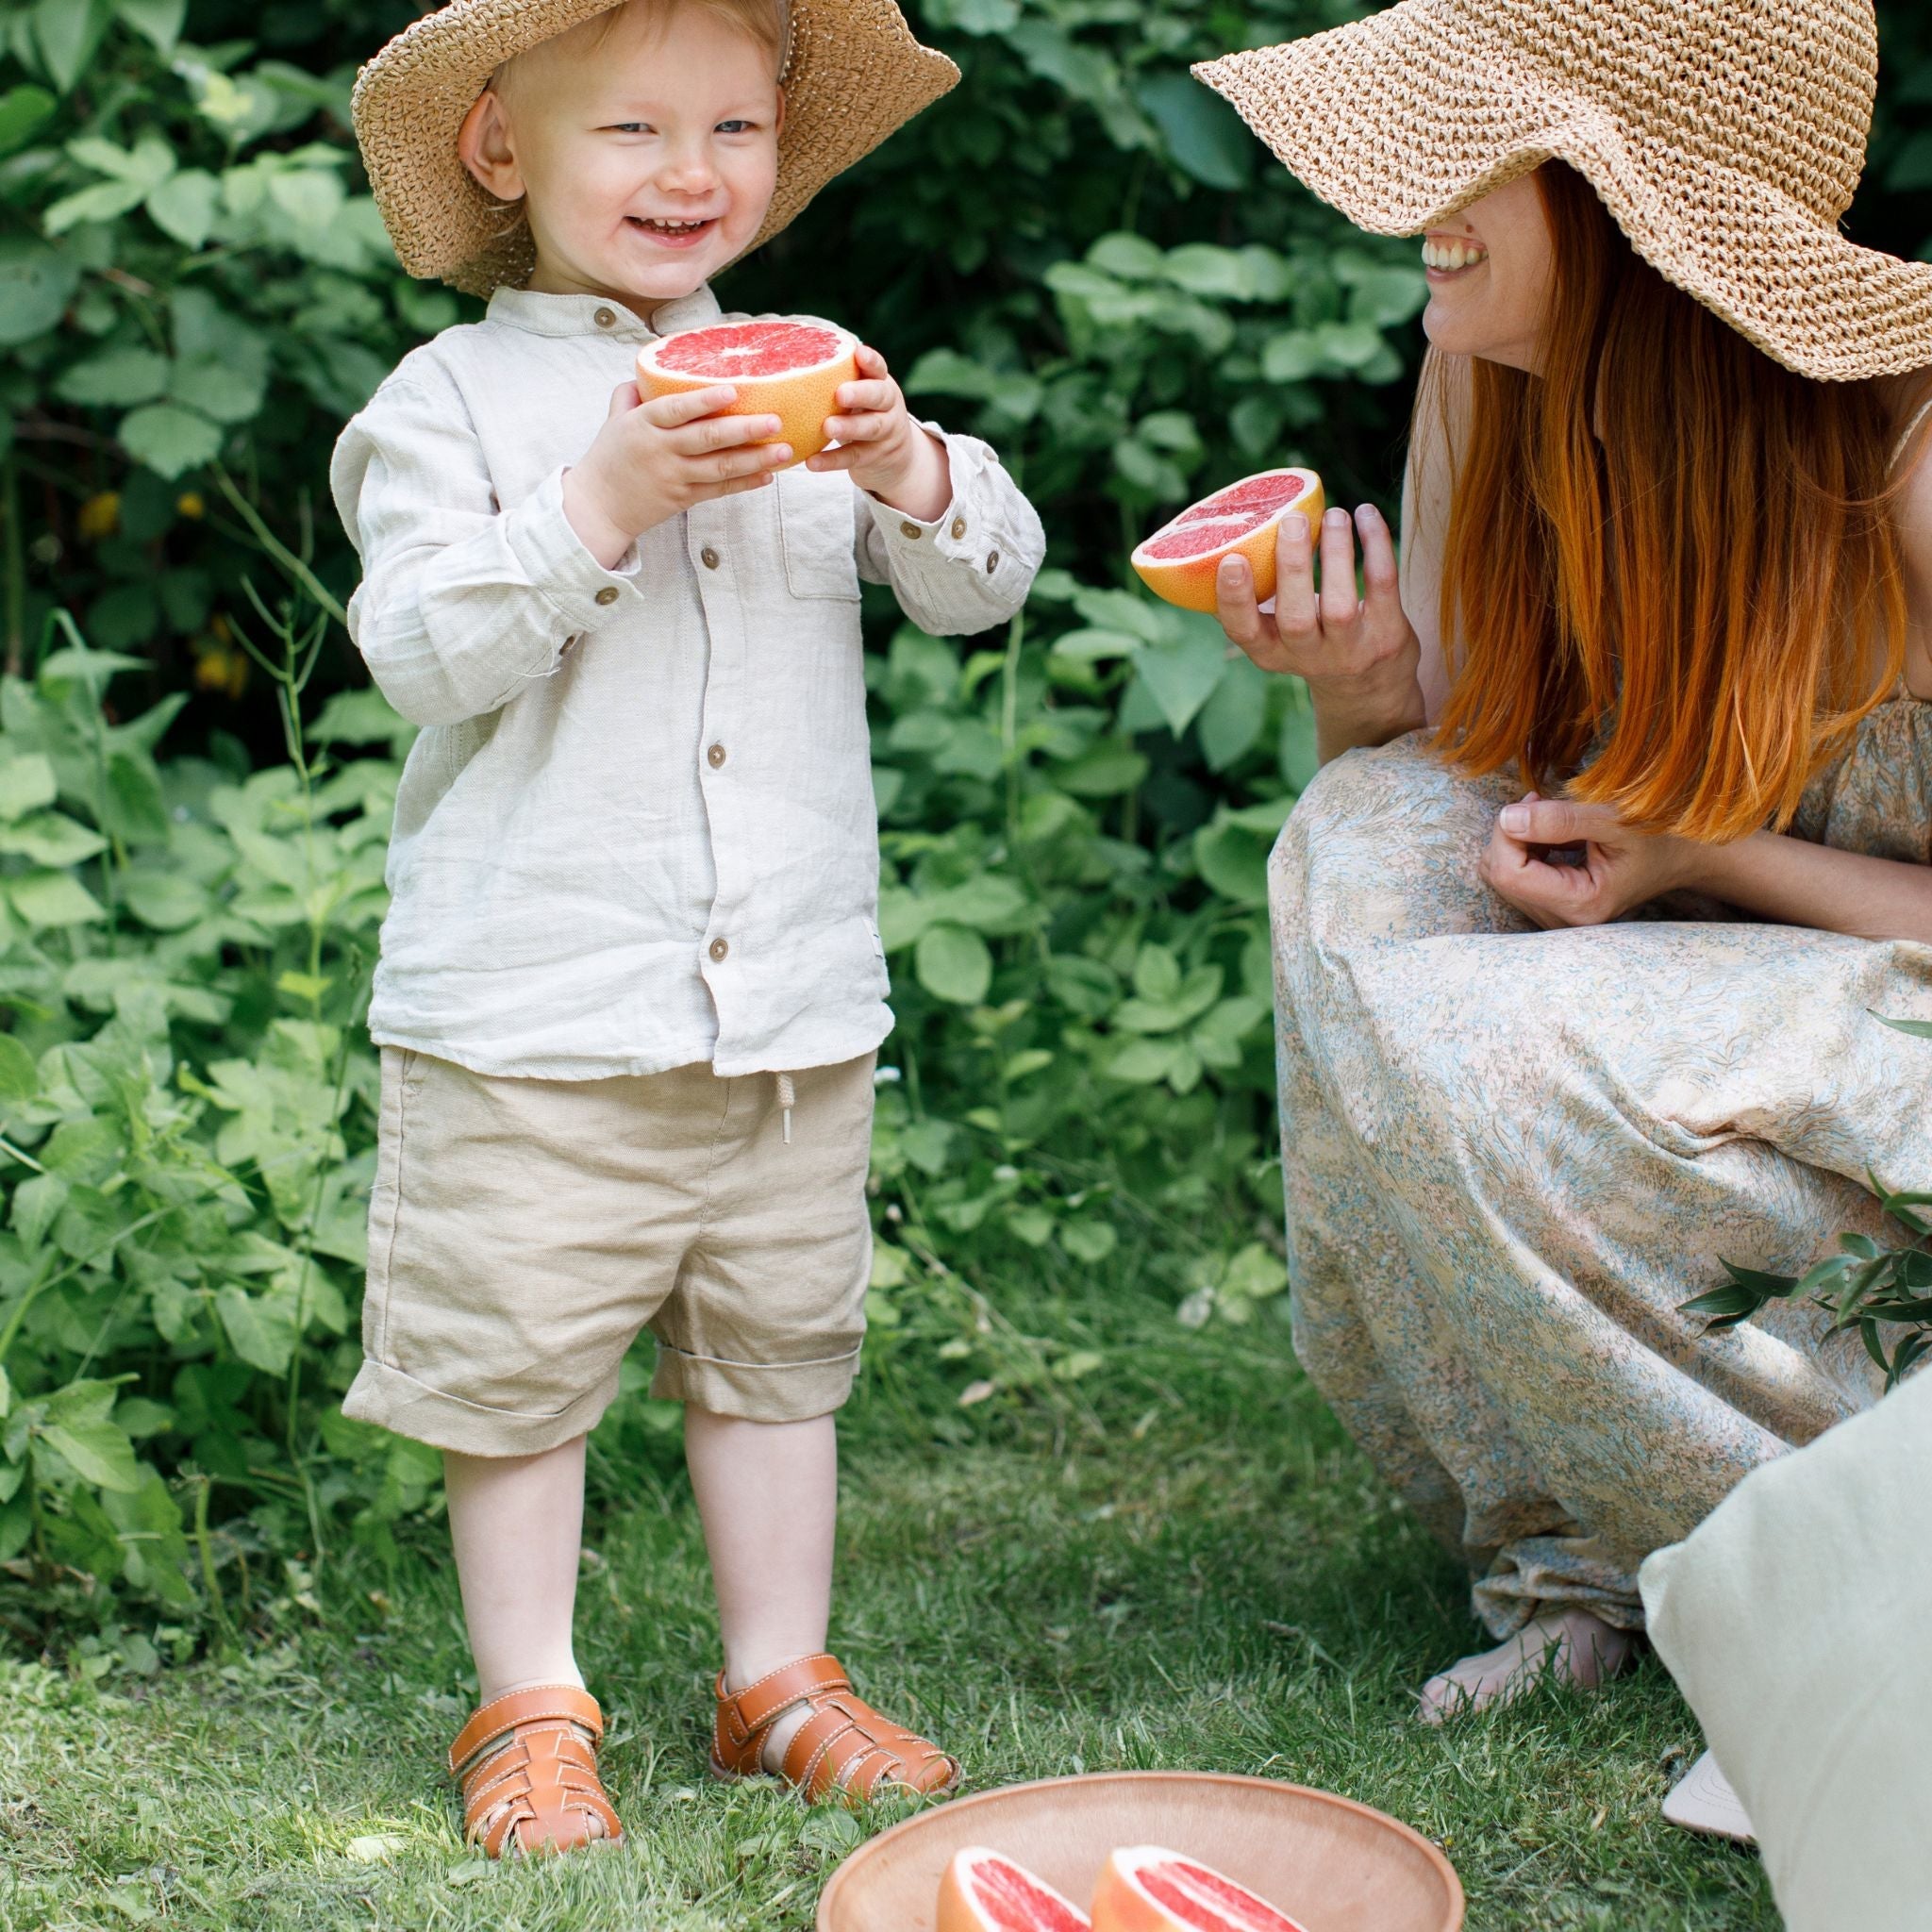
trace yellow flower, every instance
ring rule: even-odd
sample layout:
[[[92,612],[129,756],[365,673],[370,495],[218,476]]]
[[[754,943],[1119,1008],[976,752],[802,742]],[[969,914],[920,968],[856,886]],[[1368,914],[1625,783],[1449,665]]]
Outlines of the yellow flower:
[[[179,514],[190,519],[201,519],[205,514],[205,501],[198,491],[190,491],[182,493],[176,498],[175,508]]]
[[[77,517],[79,534],[92,541],[99,541],[115,533],[118,527],[121,499],[117,491],[104,491],[92,495],[81,505]]]

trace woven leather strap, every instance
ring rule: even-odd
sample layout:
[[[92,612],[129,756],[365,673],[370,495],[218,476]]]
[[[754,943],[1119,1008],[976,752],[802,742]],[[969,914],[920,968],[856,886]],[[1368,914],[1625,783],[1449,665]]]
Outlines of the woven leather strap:
[[[568,1850],[598,1840],[619,1841],[624,1832],[597,1774],[594,1753],[605,1727],[596,1700],[576,1685],[536,1686],[492,1700],[471,1716],[449,1751],[449,1768],[461,1786],[465,1807],[464,1835],[495,1859],[508,1849],[524,1853]]]
[[[835,1657],[824,1653],[797,1660],[731,1694],[721,1671],[716,1682],[717,1713],[713,1769],[728,1778],[754,1775],[762,1771],[764,1744],[774,1724],[803,1705],[809,1713],[785,1750],[781,1774],[814,1802],[833,1795],[863,1803],[887,1782],[924,1794],[942,1794],[958,1783],[958,1761],[928,1740],[890,1721],[859,1698]]]

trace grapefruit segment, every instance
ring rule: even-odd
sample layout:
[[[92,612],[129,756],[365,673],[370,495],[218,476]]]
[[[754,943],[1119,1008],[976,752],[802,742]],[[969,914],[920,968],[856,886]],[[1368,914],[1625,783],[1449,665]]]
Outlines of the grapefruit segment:
[[[1307,469],[1284,468],[1246,477],[1197,502],[1148,538],[1131,554],[1132,568],[1158,596],[1182,608],[1212,614],[1216,608],[1216,577],[1223,558],[1235,554],[1246,557],[1254,575],[1256,599],[1264,603],[1275,593],[1275,538],[1281,518],[1291,511],[1307,515],[1312,531],[1324,513],[1324,496],[1320,476]]]
[[[638,355],[638,385],[645,400],[728,383],[737,390],[736,399],[722,414],[776,414],[782,421],[779,435],[768,441],[790,443],[799,462],[826,447],[825,420],[837,412],[836,391],[858,377],[856,336],[831,325],[808,319],[764,318],[681,331],[648,343]]]
[[[941,1881],[936,1923],[937,1932],[1091,1932],[1089,1919],[1051,1886],[1009,1858],[984,1847],[966,1847],[956,1853]]]
[[[1117,1848],[1109,1857],[1096,1887],[1092,1914],[1093,1932],[1306,1932],[1300,1924],[1222,1873],[1163,1847]]]

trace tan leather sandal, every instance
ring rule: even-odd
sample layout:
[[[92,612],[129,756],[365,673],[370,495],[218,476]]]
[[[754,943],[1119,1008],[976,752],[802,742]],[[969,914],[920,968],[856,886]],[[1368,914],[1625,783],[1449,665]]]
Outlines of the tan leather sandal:
[[[934,1797],[951,1794],[960,1781],[960,1763],[938,1746],[883,1717],[857,1696],[842,1667],[827,1653],[797,1659],[734,1693],[727,1692],[723,1671],[716,1680],[717,1718],[710,1767],[715,1777],[731,1780],[762,1774],[764,1743],[774,1723],[802,1705],[810,1712],[785,1750],[781,1775],[813,1802],[831,1797],[850,1803],[866,1803],[886,1785]]]
[[[625,1834],[596,1772],[594,1752],[604,1733],[601,1710],[589,1692],[575,1685],[545,1685],[512,1692],[482,1706],[470,1717],[448,1753],[450,1772],[460,1782],[465,1807],[464,1837],[494,1859],[507,1853],[561,1852],[592,1843],[620,1841]]]

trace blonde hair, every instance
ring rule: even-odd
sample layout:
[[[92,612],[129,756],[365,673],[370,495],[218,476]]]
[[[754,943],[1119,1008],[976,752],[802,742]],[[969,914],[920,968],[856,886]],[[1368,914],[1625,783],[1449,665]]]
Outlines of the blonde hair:
[[[515,70],[533,56],[569,42],[572,51],[591,56],[599,51],[626,15],[642,18],[655,39],[686,8],[704,11],[741,30],[770,57],[782,80],[789,54],[791,24],[789,0],[619,0],[617,4],[499,65],[487,86],[507,101],[515,88]]]

